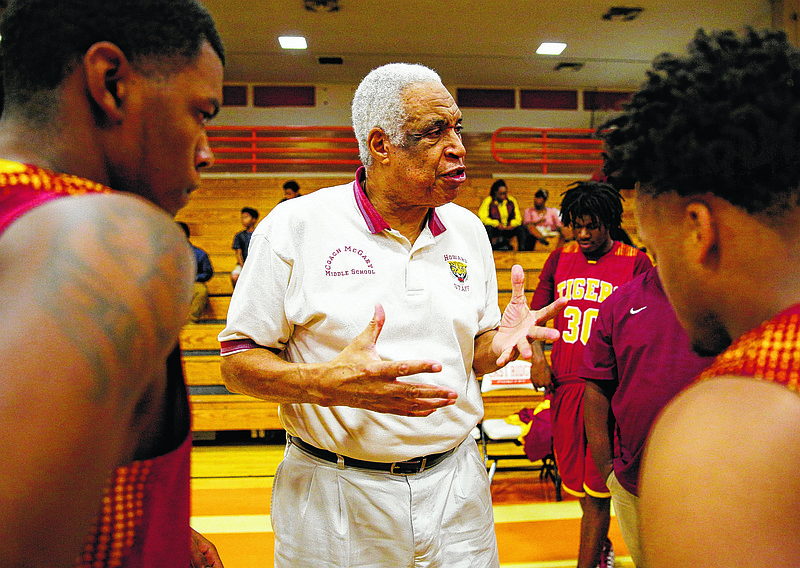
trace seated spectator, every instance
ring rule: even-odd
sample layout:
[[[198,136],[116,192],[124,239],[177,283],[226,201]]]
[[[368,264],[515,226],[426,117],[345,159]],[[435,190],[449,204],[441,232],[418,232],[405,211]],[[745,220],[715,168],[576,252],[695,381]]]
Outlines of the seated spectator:
[[[503,179],[498,179],[491,186],[490,195],[485,198],[479,209],[479,216],[485,227],[493,250],[513,250],[511,243],[512,237],[517,236],[518,250],[525,250],[526,232],[522,224],[522,215],[516,199],[509,195],[507,187]]]
[[[245,261],[247,257],[250,239],[258,221],[259,213],[255,208],[245,207],[241,211],[241,220],[244,230],[235,235],[232,248],[235,252],[237,260],[237,264],[231,273],[231,277],[232,285],[235,286]]]
[[[197,322],[200,318],[208,302],[209,293],[206,283],[214,274],[212,265],[208,255],[205,251],[190,242],[189,243],[194,253],[196,264],[196,273],[189,318],[190,322]],[[178,223],[183,230],[188,241],[190,238],[190,230],[187,224],[183,222]]]
[[[294,180],[289,180],[283,184],[284,198],[279,202],[281,203],[290,199],[293,199],[301,196],[299,184]]]
[[[541,188],[534,194],[534,206],[525,209],[522,222],[527,231],[525,250],[533,250],[537,242],[547,246],[549,238],[558,238],[561,245],[565,239],[563,233],[564,226],[560,217],[560,211],[556,208],[545,206],[550,193],[545,189]]]

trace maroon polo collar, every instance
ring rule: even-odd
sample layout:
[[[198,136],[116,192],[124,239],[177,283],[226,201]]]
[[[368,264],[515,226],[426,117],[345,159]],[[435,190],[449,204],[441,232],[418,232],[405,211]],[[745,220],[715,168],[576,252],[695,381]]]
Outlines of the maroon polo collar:
[[[362,166],[357,170],[353,186],[356,203],[360,212],[366,223],[368,228],[373,235],[381,232],[381,231],[390,229],[389,225],[378,212],[367,197],[362,185],[362,180],[365,179],[365,168]],[[428,220],[428,225],[434,237],[439,236],[447,229],[438,215],[435,208],[429,209]]]

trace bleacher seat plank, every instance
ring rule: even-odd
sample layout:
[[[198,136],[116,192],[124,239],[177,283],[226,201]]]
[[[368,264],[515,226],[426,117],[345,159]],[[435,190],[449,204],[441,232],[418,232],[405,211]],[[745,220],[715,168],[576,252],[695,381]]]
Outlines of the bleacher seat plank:
[[[210,200],[207,207],[199,198],[193,195],[188,205],[177,214],[176,220],[186,222],[190,227],[192,235],[215,234],[224,234],[229,232],[231,241],[236,232],[242,230],[240,209],[246,205],[228,202],[228,196],[220,196]],[[201,227],[210,227],[205,230]]]
[[[215,270],[214,276],[206,283],[210,295],[232,295],[233,287],[230,278],[230,272],[224,272]]]
[[[220,355],[193,355],[193,356],[183,356],[183,363],[186,382],[188,386],[199,386],[224,385],[220,371]]]
[[[278,417],[278,403],[265,401],[245,395],[189,395],[192,412],[193,431],[254,430],[281,430],[282,426]]]
[[[525,270],[534,269],[542,270],[546,260],[550,253],[546,251],[533,251],[529,252],[509,251],[495,251],[493,253],[496,269],[505,269],[510,270],[514,264],[520,264]]]
[[[203,319],[214,320],[225,320],[227,317],[228,308],[230,304],[231,296],[229,295],[222,296],[209,296],[208,303],[202,314]]]
[[[210,255],[227,255],[235,258],[235,252],[232,247],[234,237],[237,232],[242,230],[241,225],[236,232],[234,231],[229,234],[221,235],[214,235],[198,236],[192,235],[190,241],[196,246],[202,249]]]
[[[237,264],[236,258],[233,249],[229,249],[225,254],[215,253],[208,253],[216,276],[217,272],[230,274]]]
[[[246,395],[190,395],[190,402],[192,407],[193,429],[199,431],[250,430],[277,430],[282,429],[278,415],[278,404],[253,398]],[[496,393],[483,394],[485,419],[504,418],[517,412],[524,408],[533,408],[541,402],[544,396],[537,391],[526,391],[521,390]]]
[[[500,390],[483,393],[482,397],[484,404],[484,419],[489,419],[504,418],[519,411],[524,408],[531,408],[535,407],[542,402],[544,395],[540,391],[523,389],[510,389],[506,390]]]
[[[214,225],[195,224],[194,226],[190,225],[191,233],[191,240],[197,245],[205,240],[212,241],[214,244],[213,248],[220,252],[226,252],[233,254],[232,244],[234,239],[235,234],[244,229],[237,216],[236,224],[230,223]],[[202,239],[196,242],[195,238]],[[205,247],[201,246],[205,251]]]
[[[265,401],[245,395],[231,394],[212,394],[210,395],[190,395],[193,420],[193,429],[197,431],[250,430],[277,430],[282,428],[278,416],[278,403]],[[505,391],[497,391],[483,394],[485,419],[504,418],[523,409],[537,406],[543,399],[542,393],[538,391],[512,389]],[[196,385],[198,380],[212,380],[202,378],[196,373],[191,373],[195,376],[192,380]],[[191,361],[185,361],[185,367]]]
[[[210,323],[203,323],[191,324],[184,325],[180,335],[180,346],[183,351],[195,351],[199,350],[206,351],[219,351],[220,347],[217,337],[224,327],[224,324]]]

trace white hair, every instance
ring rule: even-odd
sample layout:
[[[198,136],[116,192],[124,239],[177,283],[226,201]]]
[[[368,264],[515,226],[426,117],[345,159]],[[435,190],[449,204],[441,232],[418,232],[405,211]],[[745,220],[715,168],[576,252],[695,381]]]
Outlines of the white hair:
[[[353,128],[358,142],[361,162],[366,166],[372,165],[372,158],[367,144],[369,133],[375,127],[381,128],[393,145],[403,146],[403,128],[408,118],[402,94],[407,87],[421,83],[442,83],[438,73],[422,65],[402,63],[392,63],[374,69],[364,77],[355,92],[351,107]]]

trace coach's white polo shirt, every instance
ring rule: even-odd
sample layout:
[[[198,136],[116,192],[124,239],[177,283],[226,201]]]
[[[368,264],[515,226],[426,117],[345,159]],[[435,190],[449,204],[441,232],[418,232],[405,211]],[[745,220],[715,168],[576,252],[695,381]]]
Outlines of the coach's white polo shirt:
[[[358,459],[383,462],[404,460],[450,449],[464,439],[483,415],[482,399],[472,366],[475,337],[500,325],[494,258],[484,228],[476,215],[452,203],[433,210],[424,229],[413,245],[398,232],[389,228],[365,196],[359,182],[323,189],[280,204],[259,224],[252,235],[248,257],[232,297],[225,328],[219,336],[223,356],[257,346],[281,350],[286,361],[308,363],[330,362],[371,322],[376,302],[383,305],[387,319],[377,342],[377,352],[383,360],[430,359],[441,362],[442,372],[410,376],[399,380],[444,385],[458,392],[457,402],[426,417],[402,417],[347,407],[323,407],[311,404],[281,404],[280,417],[287,432],[321,448]]]

